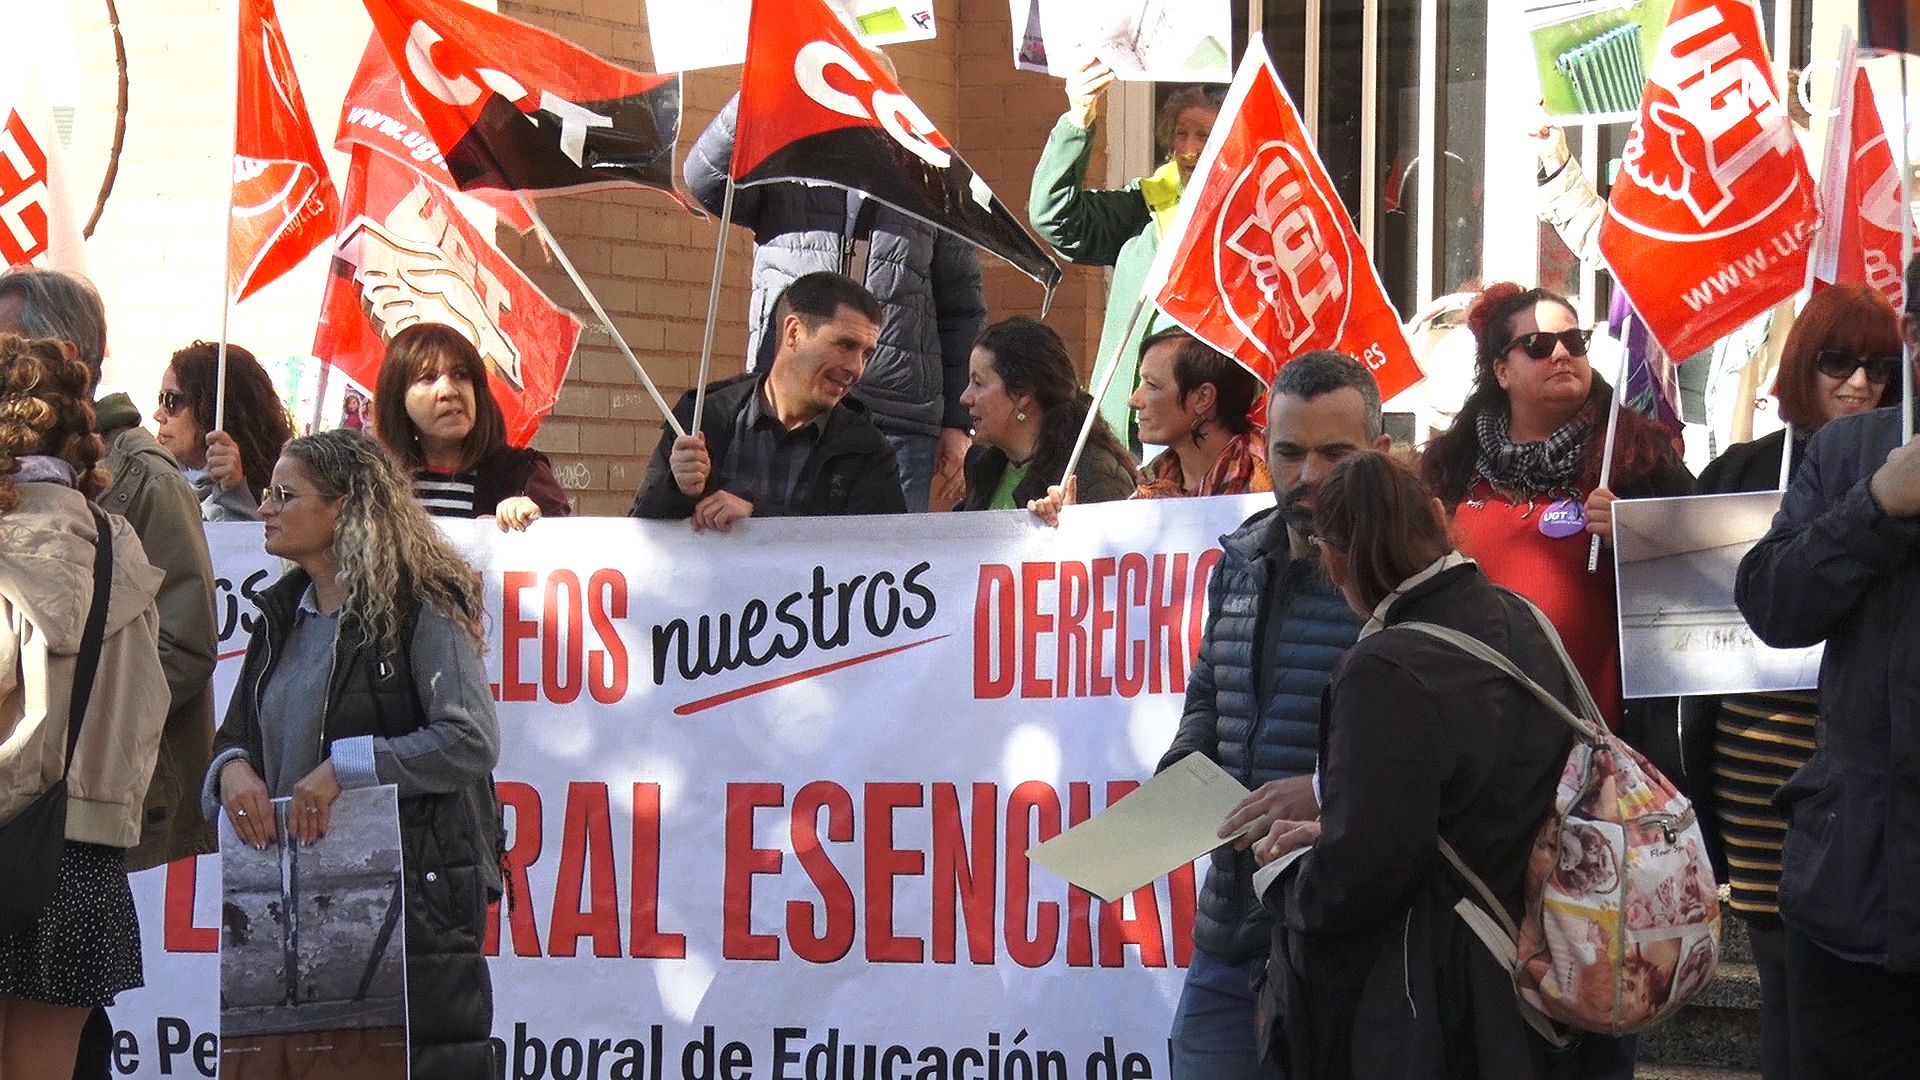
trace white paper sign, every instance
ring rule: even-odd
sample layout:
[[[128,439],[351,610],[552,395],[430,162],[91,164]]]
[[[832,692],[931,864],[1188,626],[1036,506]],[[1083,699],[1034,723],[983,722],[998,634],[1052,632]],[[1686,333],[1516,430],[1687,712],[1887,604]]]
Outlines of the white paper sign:
[[[1776,650],[1759,641],[1734,603],[1734,584],[1740,561],[1766,533],[1781,503],[1779,491],[1620,501],[1614,507],[1622,679],[1625,698],[1812,689],[1817,685],[1823,646]]]
[[[1009,0],[1016,68],[1066,76],[1092,55],[1105,61],[1121,80],[1181,82],[1227,82],[1232,76],[1232,15],[1229,0]]]

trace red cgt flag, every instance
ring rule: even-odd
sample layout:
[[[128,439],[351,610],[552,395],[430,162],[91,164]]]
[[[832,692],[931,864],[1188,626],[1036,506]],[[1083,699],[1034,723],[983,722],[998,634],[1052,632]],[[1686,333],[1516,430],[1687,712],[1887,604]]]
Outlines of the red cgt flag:
[[[1882,292],[1897,311],[1903,308],[1904,282],[1901,270],[1902,230],[1902,203],[1899,173],[1867,73],[1855,66],[1850,94],[1843,93],[1840,116],[1849,116],[1849,123],[1834,122],[1830,130],[1830,152],[1821,183],[1822,217],[1828,224],[1815,243],[1816,279],[1824,284],[1863,283]]]
[[[1250,43],[1169,232],[1176,240],[1161,246],[1146,286],[1161,310],[1192,333],[1240,362],[1269,385],[1280,367],[1297,355],[1319,349],[1335,349],[1359,359],[1375,375],[1383,399],[1392,397],[1421,379],[1395,311],[1257,35]]]
[[[356,145],[348,177],[345,220],[338,239],[313,352],[366,387],[376,386],[386,340],[417,321],[453,325],[475,344],[489,370],[489,388],[504,413],[510,443],[524,447],[556,401],[581,331],[579,321],[544,295],[456,209],[442,188],[381,153]]]
[[[548,32],[456,0],[363,0],[379,38],[457,187],[557,193],[635,184],[673,194],[673,158],[680,117],[680,77],[639,74],[611,64]]]
[[[444,158],[404,90],[400,74],[376,36],[370,38],[343,102],[334,148],[349,152],[355,146],[364,146],[384,154],[428,180],[448,188],[456,187]],[[513,195],[482,188],[469,194],[494,210],[502,220],[524,235],[534,227],[531,218]]]
[[[992,252],[1052,291],[1063,274],[1041,243],[1015,218],[887,72],[874,63],[853,33],[821,0],[757,0],[752,5],[731,172],[738,186],[790,180],[822,182],[859,192]]]
[[[299,86],[272,0],[242,0],[238,44],[238,93],[230,211],[231,223],[227,270],[230,292],[238,302],[287,271],[332,236],[338,202]]]
[[[1690,357],[1801,288],[1805,283],[1809,241],[1817,218],[1812,181],[1771,74],[1758,14],[1750,0],[1676,0],[1649,73],[1640,113],[1629,136],[1599,236],[1601,250],[1617,281],[1669,356]]]

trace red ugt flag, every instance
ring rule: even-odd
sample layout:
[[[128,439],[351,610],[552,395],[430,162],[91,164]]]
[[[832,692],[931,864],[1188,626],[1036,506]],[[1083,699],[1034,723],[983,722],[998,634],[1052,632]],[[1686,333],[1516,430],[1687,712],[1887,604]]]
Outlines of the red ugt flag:
[[[1601,250],[1616,279],[1669,356],[1692,356],[1802,287],[1816,214],[1812,181],[1770,71],[1757,11],[1749,0],[1676,0],[1649,73],[1640,114],[1629,136],[1599,236]]]
[[[376,35],[370,38],[343,102],[334,148],[351,153],[353,146],[365,146],[383,154],[432,182],[448,188],[456,187],[444,158],[404,90],[400,75]],[[469,194],[494,210],[508,224],[524,235],[534,227],[531,220],[514,195],[482,188]]]
[[[1827,284],[1859,283],[1881,291],[1897,311],[1903,308],[1904,282],[1901,266],[1903,204],[1898,170],[1868,76],[1855,66],[1850,96],[1842,99],[1843,117],[1850,112],[1849,124],[1833,123],[1829,138],[1835,141],[1821,183],[1822,216],[1829,225],[1816,242],[1816,279]]]
[[[654,188],[680,200],[673,190],[673,158],[680,117],[679,76],[643,75],[612,65],[552,34],[456,0],[363,0],[375,29],[455,184],[462,190],[482,188],[553,193],[632,185]]]
[[[752,6],[731,170],[735,183],[742,186],[786,180],[817,181],[853,190],[961,237],[1002,258],[1052,291],[1063,274],[1046,250],[1007,209],[919,108],[869,55],[846,25],[820,0],[755,0]]]
[[[1234,358],[1269,385],[1279,368],[1294,357],[1317,349],[1334,349],[1359,359],[1375,376],[1383,399],[1394,396],[1423,377],[1407,346],[1400,321],[1257,35],[1251,41],[1179,207],[1169,243],[1163,242],[1146,284],[1162,311],[1197,337]]]
[[[227,269],[230,293],[240,301],[287,271],[332,236],[338,202],[306,108],[272,0],[243,0],[240,12],[237,111],[231,199],[232,227]]]
[[[365,386],[375,386],[387,339],[418,321],[451,325],[474,343],[489,371],[489,389],[504,412],[509,442],[523,447],[552,408],[569,367],[581,329],[576,318],[554,304],[460,214],[441,186],[426,180],[388,156],[357,145],[348,176],[345,220],[335,251],[313,352]]]

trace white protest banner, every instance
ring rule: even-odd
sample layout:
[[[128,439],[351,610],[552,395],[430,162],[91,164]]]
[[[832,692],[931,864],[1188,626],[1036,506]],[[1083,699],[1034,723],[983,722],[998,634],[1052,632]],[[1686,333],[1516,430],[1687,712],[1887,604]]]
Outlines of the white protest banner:
[[[897,1076],[1166,1077],[1166,1034],[1190,950],[1196,886],[1191,866],[1109,905],[1026,863],[1024,851],[1118,800],[1149,775],[1175,731],[1221,536],[1272,499],[1263,495],[1074,507],[1054,531],[1022,512],[745,522],[730,535],[695,534],[685,525],[610,519],[543,520],[521,535],[478,521],[448,528],[482,574],[488,600],[488,671],[496,689],[504,750],[495,775],[506,811],[512,900],[490,933],[496,1024],[510,1078],[715,1075],[822,1076],[826,1056]],[[219,861],[210,855],[136,876],[148,982],[113,1008],[123,1075],[209,1077],[217,1060]],[[222,636],[216,691],[226,701],[253,617],[247,599],[278,577],[255,525],[211,525]]]
[[[742,64],[746,53],[748,18],[752,0],[704,0],[695,4],[682,0],[646,0],[649,35],[657,72],[663,73]],[[866,45],[875,47],[934,38],[936,30],[933,0],[827,0],[828,4]]]
[[[1780,491],[1619,501],[1614,508],[1620,646],[1624,698],[1813,689],[1817,684],[1823,646],[1794,649],[1770,648],[1755,635],[1734,603],[1734,587],[1739,563],[1768,530],[1782,500]]]

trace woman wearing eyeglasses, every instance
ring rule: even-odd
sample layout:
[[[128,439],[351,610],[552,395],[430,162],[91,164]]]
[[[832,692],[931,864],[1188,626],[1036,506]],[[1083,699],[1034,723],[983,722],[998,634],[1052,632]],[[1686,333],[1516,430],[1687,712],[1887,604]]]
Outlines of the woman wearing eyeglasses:
[[[498,809],[490,773],[498,757],[499,733],[481,654],[483,627],[478,576],[432,525],[394,461],[370,438],[346,429],[291,440],[275,466],[262,503],[266,550],[294,566],[256,599],[261,613],[215,745],[204,794],[207,817],[225,811],[241,841],[262,847],[277,835],[271,799],[287,797],[290,840],[306,844],[327,832],[332,803],[345,787],[396,784],[403,854],[407,1003],[414,1078],[463,1078],[493,1076],[490,981],[480,946],[486,905],[500,893]]]
[[[1587,569],[1590,534],[1610,538],[1613,499],[1680,495],[1690,493],[1693,483],[1665,432],[1630,409],[1621,409],[1610,487],[1598,485],[1613,389],[1592,371],[1587,354],[1588,337],[1569,301],[1549,291],[1500,282],[1484,290],[1467,314],[1476,345],[1475,385],[1452,426],[1424,449],[1421,474],[1450,511],[1458,550],[1477,560],[1491,581],[1520,593],[1543,608],[1559,632],[1610,727],[1619,729],[1622,709],[1614,578],[1609,559],[1592,574]]]
[[[1788,1077],[1790,1069],[1785,930],[1777,906],[1785,822],[1772,806],[1773,793],[1813,756],[1817,704],[1813,692],[1799,691],[1689,699],[1687,729],[1701,731],[1711,757],[1699,764],[1714,782],[1695,796],[1702,823],[1725,857],[1730,908],[1747,924],[1761,991],[1761,1060],[1766,1080]],[[1866,285],[1841,285],[1817,292],[1798,315],[1785,341],[1775,385],[1781,416],[1791,427],[1726,450],[1701,472],[1700,494],[1766,491],[1779,487],[1783,454],[1791,453],[1790,467],[1797,471],[1811,436],[1827,422],[1898,402],[1903,351],[1899,316],[1881,293]]]
[[[248,350],[229,343],[223,430],[214,431],[218,346],[212,343],[198,340],[174,353],[162,377],[158,406],[153,416],[156,440],[171,453],[201,501],[203,521],[257,521],[259,496],[283,445],[294,436],[292,423],[269,375]]]
[[[374,427],[381,443],[411,472],[417,497],[430,515],[438,517],[493,517],[502,530],[523,530],[542,517],[567,517],[572,510],[545,454],[507,443],[504,416],[490,389],[486,364],[471,342],[450,326],[419,322],[395,334],[388,343],[374,395]]]

